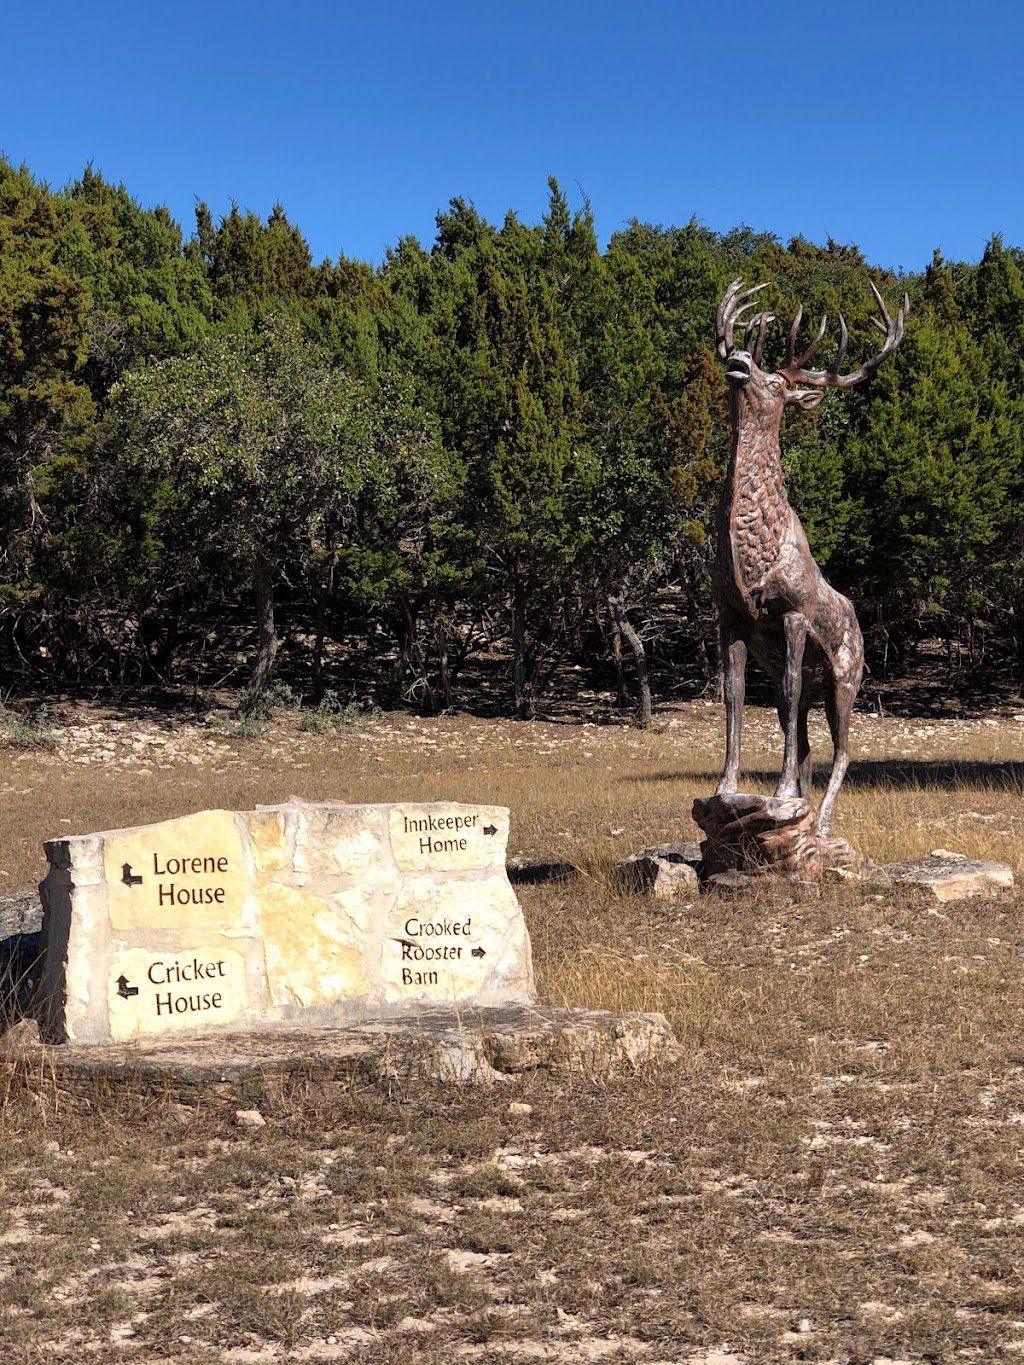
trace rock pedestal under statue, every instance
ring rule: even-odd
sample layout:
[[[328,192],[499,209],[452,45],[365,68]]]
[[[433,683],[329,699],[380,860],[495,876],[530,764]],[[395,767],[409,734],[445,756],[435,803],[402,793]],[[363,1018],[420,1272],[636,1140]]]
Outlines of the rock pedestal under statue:
[[[809,801],[802,798],[779,798],[747,793],[737,793],[699,798],[693,804],[692,818],[704,834],[702,845],[704,882],[713,887],[718,879],[733,881],[738,873],[748,877],[779,875],[796,882],[816,882],[821,875],[822,861],[814,811]]]
[[[858,880],[879,870],[843,838],[823,836],[818,830],[815,812],[810,802],[801,797],[779,798],[745,792],[696,799],[691,816],[704,835],[701,845],[701,885],[711,888],[737,887],[771,875],[796,883],[817,883],[824,873],[840,880],[850,877]]]

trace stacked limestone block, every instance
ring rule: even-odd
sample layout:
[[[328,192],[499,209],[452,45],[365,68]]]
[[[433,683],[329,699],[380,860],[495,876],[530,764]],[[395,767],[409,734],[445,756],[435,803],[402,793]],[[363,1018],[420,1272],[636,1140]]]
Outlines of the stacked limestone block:
[[[529,938],[520,907],[504,870],[509,818],[506,809],[445,803],[349,806],[292,802],[251,812],[209,811],[152,826],[55,840],[45,845],[51,868],[42,885],[45,957],[37,1010],[46,1038],[94,1044],[223,1030],[348,1024],[370,1018],[412,1015],[434,1005],[479,1006],[532,1003],[534,997]]]

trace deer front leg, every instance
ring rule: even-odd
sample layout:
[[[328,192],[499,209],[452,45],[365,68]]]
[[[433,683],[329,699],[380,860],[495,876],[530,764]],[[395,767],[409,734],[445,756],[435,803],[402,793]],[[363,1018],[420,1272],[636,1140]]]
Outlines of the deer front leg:
[[[741,751],[742,717],[745,694],[745,672],[748,652],[746,643],[731,626],[723,620],[720,627],[721,652],[724,675],[724,695],[726,711],[726,766],[715,794],[724,795],[736,793],[738,789]]]
[[[798,742],[799,783],[800,797],[810,800],[812,788],[812,767],[808,728],[808,714],[809,704],[802,697],[798,712],[797,728]],[[788,712],[780,684],[777,694],[777,711],[781,730],[785,736],[789,725]]]
[[[783,767],[775,794],[777,798],[800,796],[800,709],[803,659],[808,626],[806,618],[800,612],[788,612],[783,619],[786,646],[785,669],[781,684],[782,705],[779,712],[785,715],[785,739]]]

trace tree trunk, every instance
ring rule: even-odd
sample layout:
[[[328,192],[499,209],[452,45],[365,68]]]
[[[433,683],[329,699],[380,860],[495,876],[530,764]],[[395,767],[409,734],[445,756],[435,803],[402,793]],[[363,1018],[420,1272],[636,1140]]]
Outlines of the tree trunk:
[[[434,624],[435,646],[438,658],[440,681],[446,710],[453,709],[454,703],[448,648],[448,633],[439,603],[434,601]]]
[[[312,568],[308,574],[307,581],[309,590],[315,604],[314,627],[314,640],[312,652],[312,673],[313,701],[317,706],[322,701],[326,690],[326,681],[324,669],[324,656],[327,633],[327,622],[330,603],[334,588],[335,571],[333,560],[328,563],[326,576],[322,577]]]
[[[705,683],[710,683],[716,676],[717,670],[708,648],[708,638],[702,621],[699,603],[688,567],[684,565],[677,573],[686,602],[687,613],[691,631],[695,638],[697,653],[700,660],[702,673]],[[713,638],[717,639],[717,629],[713,633]]]
[[[622,650],[622,631],[619,624],[613,599],[609,597],[607,601],[608,615],[611,634],[611,653],[616,679],[617,705],[620,710],[625,709],[628,700]]]
[[[652,701],[646,656],[642,639],[630,622],[620,599],[612,597],[609,601],[618,629],[633,653],[640,695],[639,699],[638,718],[640,724],[646,727],[650,724],[652,717]]]
[[[315,631],[312,655],[312,677],[313,701],[318,706],[323,699],[325,686],[323,663],[326,632],[326,617],[327,603],[326,594],[317,592],[315,596]]]
[[[423,700],[420,707],[429,715],[435,712],[434,695],[429,676],[429,663],[420,641],[416,623],[416,617],[407,597],[403,594],[398,599],[402,617],[407,647],[407,658],[409,666],[414,664],[418,672],[418,678],[410,690],[410,696],[414,696],[422,686]]]
[[[279,644],[276,628],[274,605],[273,566],[265,556],[257,556],[254,582],[257,619],[257,657],[249,688],[252,698],[256,699],[264,692],[272,677]]]
[[[471,619],[464,631],[453,625],[448,637],[448,670],[449,682],[452,689],[452,705],[454,705],[454,688],[464,664],[475,646],[476,635],[478,630],[485,636],[482,614],[478,611],[475,617]],[[454,612],[454,604],[448,603],[449,612]]]
[[[534,705],[528,676],[527,661],[526,618],[526,597],[521,585],[517,583],[513,589],[512,612],[513,664],[515,711],[517,717],[521,719],[533,719]]]

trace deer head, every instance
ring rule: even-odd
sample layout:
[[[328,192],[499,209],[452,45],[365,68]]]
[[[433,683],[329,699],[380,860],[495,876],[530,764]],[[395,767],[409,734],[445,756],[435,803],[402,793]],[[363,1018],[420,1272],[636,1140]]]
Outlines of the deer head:
[[[816,337],[801,355],[795,356],[796,343],[803,312],[800,306],[788,334],[785,363],[773,373],[760,368],[766,331],[775,316],[765,311],[744,319],[764,284],[743,291],[741,278],[732,281],[718,308],[716,323],[716,348],[725,363],[733,421],[753,420],[761,427],[768,425],[777,430],[785,405],[794,404],[808,410],[819,405],[826,387],[850,388],[871,376],[901,341],[910,305],[906,293],[895,319],[891,318],[875,285],[868,281],[883,319],[872,318],[872,322],[886,338],[881,350],[849,375],[839,373],[847,349],[848,333],[844,317],[840,314],[840,342],[834,362],[828,370],[812,371],[804,368],[817,351],[825,335],[827,316],[823,318]],[[734,341],[736,327],[744,328],[744,346],[737,347]],[[793,388],[796,383],[814,385],[813,389]]]

